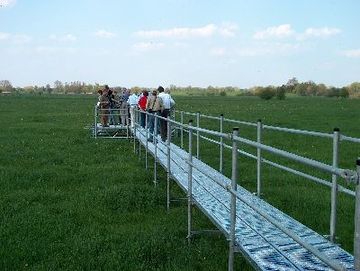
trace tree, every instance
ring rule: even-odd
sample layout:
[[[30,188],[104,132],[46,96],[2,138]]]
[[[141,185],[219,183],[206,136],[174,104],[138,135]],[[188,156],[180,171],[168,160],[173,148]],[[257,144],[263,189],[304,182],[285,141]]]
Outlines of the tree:
[[[50,94],[51,94],[53,90],[50,85],[51,84],[46,84],[46,87],[45,88],[47,93]]]
[[[10,81],[8,80],[0,80],[0,92],[11,92],[13,91],[13,87]]]
[[[275,91],[274,87],[270,86],[266,87],[256,87],[254,91],[255,91],[255,95],[260,97],[262,99],[268,100],[272,99],[275,95]]]
[[[289,79],[286,84],[287,85],[285,85],[288,92],[294,92],[295,88],[299,83],[296,77],[292,77],[294,78]]]
[[[360,82],[355,82],[353,83],[349,86],[347,88],[348,92],[351,98],[352,97],[360,97]]]
[[[54,91],[58,93],[62,93],[64,91],[64,87],[62,82],[58,80],[57,79],[54,83]]]
[[[286,93],[287,87],[286,85],[282,85],[282,86],[276,88],[275,93],[276,98],[280,100],[284,100],[286,97]]]

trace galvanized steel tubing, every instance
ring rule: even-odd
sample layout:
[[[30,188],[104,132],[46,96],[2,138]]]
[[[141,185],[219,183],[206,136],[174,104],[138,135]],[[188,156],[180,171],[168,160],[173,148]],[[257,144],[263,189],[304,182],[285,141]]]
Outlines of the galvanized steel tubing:
[[[228,269],[229,271],[233,271],[234,265],[235,242],[236,217],[236,201],[237,195],[231,192],[230,197],[231,195],[230,212],[230,225],[229,248]],[[237,188],[237,177],[238,165],[237,167],[238,162],[237,141],[233,139],[238,136],[239,130],[238,128],[234,128],[233,131],[232,154],[232,169],[231,188],[236,194]]]
[[[158,117],[155,113],[154,115],[155,119],[154,120],[154,128],[152,136],[153,136],[153,143],[155,147],[154,154],[154,185],[157,186],[157,150],[158,148],[157,143],[158,145],[157,138],[157,129]]]
[[[189,244],[191,240],[192,218],[192,171],[193,167],[192,160],[192,138],[193,134],[192,125],[192,120],[190,120],[189,123],[189,132],[188,151],[188,188],[187,192],[188,204],[188,234],[187,236]]]
[[[167,209],[169,212],[170,204],[170,180],[171,170],[170,172],[171,164],[170,148],[171,140],[171,124],[168,120],[167,123],[167,145],[166,143],[167,147]]]
[[[359,157],[356,162],[357,168],[357,178],[356,193],[355,214],[354,218],[355,220],[355,224],[354,245],[354,266],[356,271],[360,271],[360,157]]]
[[[333,134],[331,133],[327,133],[312,131],[302,130],[290,128],[280,127],[268,125],[263,125],[264,130],[265,129],[281,131],[296,134],[308,135],[327,138],[333,138]],[[235,124],[239,124],[256,127],[257,123],[245,121],[236,120],[225,118],[224,117],[224,121],[227,122]],[[343,135],[342,134],[340,138],[342,142],[343,141],[347,141],[356,143],[360,143],[360,138],[356,138]],[[220,120],[220,117],[213,116],[209,115],[201,114],[201,117],[207,118],[209,119]],[[179,111],[186,115],[196,115],[196,113],[189,112],[183,111]]]
[[[330,241],[335,242],[336,229],[337,207],[337,193],[338,189],[337,180],[337,176],[336,174],[332,174],[332,179],[331,200],[331,204],[330,225]],[[338,168],[339,158],[339,140],[340,142],[339,131],[341,131],[337,128],[334,129],[333,138],[333,155],[332,164],[334,168]]]
[[[261,165],[262,159],[261,154],[261,150],[258,146],[257,151],[257,196],[260,197],[261,195]],[[261,144],[262,136],[262,124],[261,120],[258,120],[257,125],[257,143],[260,144]]]

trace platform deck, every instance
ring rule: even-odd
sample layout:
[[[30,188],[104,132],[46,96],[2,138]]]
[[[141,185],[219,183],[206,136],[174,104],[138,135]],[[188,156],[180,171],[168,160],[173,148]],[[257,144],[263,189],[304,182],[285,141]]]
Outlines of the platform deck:
[[[333,270],[312,253],[291,238],[242,201],[237,199],[236,212],[236,245],[238,249],[249,261],[256,270],[285,270]],[[196,205],[228,239],[230,228],[230,193],[195,168],[200,168],[213,178],[227,185],[231,185],[231,180],[200,160],[193,157],[193,165],[193,198]],[[348,270],[354,270],[354,257],[349,253],[317,233],[248,191],[238,184],[237,193],[239,198],[244,199],[268,214],[305,241]],[[170,170],[172,179],[186,192],[188,188],[188,153],[177,145],[170,143],[170,150],[171,161]],[[156,158],[163,168],[167,169],[167,146],[158,138]],[[136,129],[136,138],[146,147],[145,129]],[[148,150],[154,157],[155,151],[155,146],[152,142],[148,142]]]

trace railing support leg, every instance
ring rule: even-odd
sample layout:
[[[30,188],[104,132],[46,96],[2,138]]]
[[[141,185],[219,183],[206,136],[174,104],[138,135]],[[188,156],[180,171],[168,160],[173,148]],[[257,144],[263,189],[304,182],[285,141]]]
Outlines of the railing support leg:
[[[261,149],[259,148],[257,148],[257,196],[260,197],[261,197],[261,159],[262,161],[261,154]],[[262,121],[259,119],[257,122],[257,143],[261,144],[262,138]]]
[[[331,242],[335,243],[336,235],[336,231],[337,209],[337,193],[338,189],[337,180],[337,175],[333,174],[332,176],[332,180],[331,201],[331,205],[330,226],[330,234],[329,238]],[[337,128],[334,129],[333,138],[333,167],[336,168],[338,167],[339,159],[338,160],[339,152],[340,130]]]
[[[133,136],[134,150],[134,154],[136,154],[136,123],[133,123],[132,122],[133,128]],[[133,120],[135,122],[136,116],[135,117],[134,115]],[[136,110],[135,111],[134,109],[133,114],[136,114]]]
[[[356,160],[358,180],[356,186],[356,194],[355,215],[355,224],[354,243],[354,266],[356,271],[360,271],[360,157]]]
[[[230,226],[229,247],[228,270],[233,271],[234,269],[234,262],[235,244],[235,240],[236,218],[236,198],[237,182],[238,160],[237,141],[233,139],[232,148],[232,174],[231,187],[232,191],[230,195],[231,195],[230,218]],[[234,128],[233,131],[233,137],[238,136],[239,130],[239,128]]]
[[[146,145],[145,150],[145,167],[147,171],[148,168],[148,139],[149,137],[148,132],[149,134],[148,129],[148,114],[146,111],[145,120],[146,124],[145,122],[146,135],[145,144]]]
[[[191,241],[192,217],[192,133],[193,135],[192,126],[192,120],[190,120],[188,130],[189,128],[189,136],[188,149],[189,147],[188,153],[189,151],[188,158],[188,189],[187,193],[188,203],[188,234],[187,236],[189,245]]]
[[[155,147],[154,154],[154,185],[157,186],[157,147],[158,149],[157,142],[157,128],[158,118],[156,113],[154,113],[155,120],[154,121],[154,126],[153,139],[153,143]]]
[[[170,168],[171,164],[170,150],[171,138],[171,125],[170,121],[167,121],[167,211],[169,211],[170,207],[170,178],[171,172]]]
[[[95,115],[94,120],[94,137],[97,138],[97,115],[98,109],[96,105],[95,108],[94,117]]]
[[[220,160],[219,169],[220,173],[223,173],[223,147],[224,149],[223,137],[220,137],[220,142],[219,149],[220,147],[219,160]],[[223,133],[223,124],[224,116],[222,113],[220,116],[220,127],[219,132],[222,133]]]
[[[183,127],[184,121],[184,113],[185,112],[181,111],[180,120],[181,124],[180,131],[181,137],[180,141],[181,139],[180,145],[182,149],[184,146],[184,131]]]
[[[196,156],[199,160],[200,150],[200,134],[199,129],[196,134],[197,141],[196,142]],[[200,112],[197,112],[196,115],[196,120],[197,128],[200,128]]]

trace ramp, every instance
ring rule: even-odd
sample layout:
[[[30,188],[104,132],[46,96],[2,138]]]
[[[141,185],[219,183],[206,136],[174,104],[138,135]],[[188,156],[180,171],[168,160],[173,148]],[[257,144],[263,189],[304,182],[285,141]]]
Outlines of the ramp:
[[[236,248],[246,257],[256,270],[335,270],[327,264],[293,238],[277,227],[262,215],[255,211],[250,205],[255,206],[282,225],[288,230],[296,234],[297,238],[309,244],[330,259],[343,270],[354,270],[354,257],[343,249],[327,240],[322,236],[269,204],[238,185],[237,190],[237,197],[241,200],[237,200],[236,208],[235,241]],[[229,192],[208,177],[209,176],[226,186],[231,185],[231,180],[198,159],[193,158],[192,183],[193,200],[198,207],[228,239],[230,234],[230,205],[231,197]],[[135,130],[135,136],[143,146],[147,146],[147,151],[152,154],[163,167],[170,172],[171,176],[185,193],[188,189],[188,153],[173,143],[169,144],[170,154],[170,168],[167,168],[167,147],[158,136],[156,145],[152,142],[147,142],[145,129],[140,128]]]

